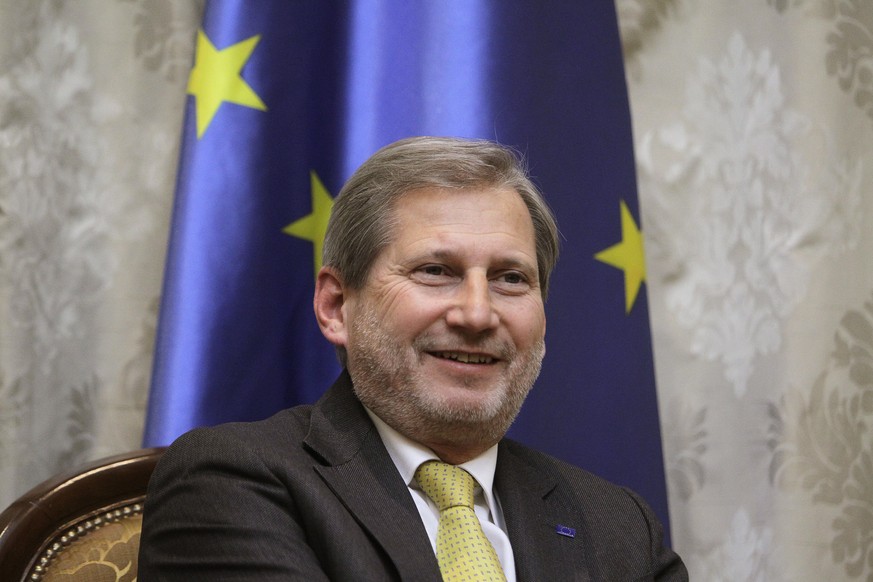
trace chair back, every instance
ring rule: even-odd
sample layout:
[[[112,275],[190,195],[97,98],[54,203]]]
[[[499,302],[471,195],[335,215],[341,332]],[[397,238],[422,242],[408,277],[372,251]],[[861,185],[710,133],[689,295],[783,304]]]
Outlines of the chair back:
[[[0,580],[7,582],[51,582],[64,581],[115,582],[136,580],[139,543],[142,518],[142,506],[150,476],[164,448],[139,450],[98,460],[51,478],[27,492],[0,514]]]

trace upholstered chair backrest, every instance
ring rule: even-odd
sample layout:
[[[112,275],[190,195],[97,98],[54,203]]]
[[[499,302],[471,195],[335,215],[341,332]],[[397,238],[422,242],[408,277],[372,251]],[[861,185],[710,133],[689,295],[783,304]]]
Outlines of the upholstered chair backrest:
[[[137,559],[142,518],[142,508],[149,478],[164,449],[144,449],[93,462],[48,480],[22,496],[0,515],[0,580],[11,582],[55,582],[59,581],[94,582],[135,581],[137,576]]]

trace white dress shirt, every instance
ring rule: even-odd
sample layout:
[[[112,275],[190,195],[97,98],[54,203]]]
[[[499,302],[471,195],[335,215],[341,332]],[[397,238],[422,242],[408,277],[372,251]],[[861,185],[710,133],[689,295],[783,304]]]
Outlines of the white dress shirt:
[[[508,582],[516,582],[513,552],[507,534],[499,499],[493,489],[493,484],[497,458],[497,444],[481,455],[468,462],[458,465],[470,473],[478,483],[474,493],[474,509],[486,536],[494,548]],[[370,410],[366,409],[374,424],[391,458],[408,487],[422,520],[435,553],[439,514],[439,510],[435,503],[422,491],[414,477],[415,472],[422,463],[429,460],[440,460],[433,451],[401,434],[388,425]]]

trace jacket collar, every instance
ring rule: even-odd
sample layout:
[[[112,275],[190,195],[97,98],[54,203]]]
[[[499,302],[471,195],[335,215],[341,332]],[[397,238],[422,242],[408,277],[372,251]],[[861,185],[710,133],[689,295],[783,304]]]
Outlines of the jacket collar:
[[[573,580],[587,582],[597,577],[588,570],[587,555],[589,551],[585,526],[581,514],[569,494],[570,488],[561,485],[559,478],[542,466],[534,466],[516,453],[517,444],[505,439],[500,443],[495,482],[514,555],[518,580]]]
[[[320,461],[314,468],[364,529],[368,531],[391,559],[402,579],[439,582],[440,578],[437,562],[416,506],[371,421],[353,391],[350,377],[345,371],[313,408],[309,433],[303,443]]]

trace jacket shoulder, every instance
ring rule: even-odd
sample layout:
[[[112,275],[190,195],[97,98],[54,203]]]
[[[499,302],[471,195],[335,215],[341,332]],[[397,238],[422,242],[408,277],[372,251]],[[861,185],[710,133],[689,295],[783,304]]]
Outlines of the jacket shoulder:
[[[201,460],[214,457],[231,461],[238,461],[248,458],[257,458],[268,463],[270,459],[284,454],[286,460],[289,453],[302,448],[302,441],[309,430],[312,408],[309,404],[283,410],[264,420],[249,422],[231,422],[208,427],[196,428],[181,435],[168,448],[158,466],[189,462],[195,459]]]

